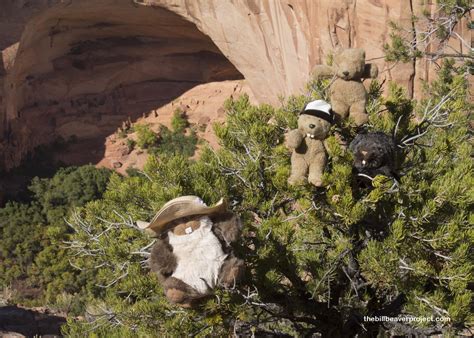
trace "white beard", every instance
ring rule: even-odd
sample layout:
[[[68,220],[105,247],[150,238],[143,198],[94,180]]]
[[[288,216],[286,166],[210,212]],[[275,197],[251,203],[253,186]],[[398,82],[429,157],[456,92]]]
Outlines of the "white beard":
[[[218,239],[211,230],[213,225],[209,217],[205,216],[200,219],[200,227],[189,234],[183,235],[176,235],[171,231],[168,232],[169,242],[173,249],[173,253],[177,258],[177,267],[172,276],[184,282],[203,294],[209,294],[217,284],[219,272],[222,265],[227,256],[223,251],[221,244]]]

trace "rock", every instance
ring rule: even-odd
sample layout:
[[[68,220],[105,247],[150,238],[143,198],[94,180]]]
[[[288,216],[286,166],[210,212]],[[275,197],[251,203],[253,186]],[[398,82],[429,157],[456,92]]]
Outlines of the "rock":
[[[178,109],[182,112],[187,112],[190,107],[190,106],[186,104],[180,103]]]
[[[203,116],[198,119],[198,125],[206,125],[210,122],[210,118],[207,116]]]
[[[393,21],[410,28],[413,15],[419,15],[423,10],[434,11],[436,4],[406,6],[406,0],[292,0],[284,1],[262,0],[233,1],[211,0],[148,0],[144,1],[90,0],[75,1],[36,0],[23,7],[23,1],[3,2],[0,18],[0,169],[12,169],[36,146],[53,141],[58,136],[66,137],[72,133],[82,139],[95,138],[104,139],[129,118],[134,121],[146,113],[163,106],[197,85],[215,81],[245,79],[258,102],[279,104],[279,96],[302,93],[314,65],[322,63],[337,46],[366,48],[368,62],[376,62],[381,70],[380,77],[397,81],[416,97],[420,95],[422,81],[431,79],[435,69],[425,61],[397,65],[392,69],[383,60],[383,45],[390,35],[389,22]],[[470,41],[470,33],[465,24],[456,26],[457,32]],[[208,101],[201,98],[198,106],[206,106]]]
[[[50,335],[59,336],[61,335],[60,328],[66,321],[65,317],[51,314],[44,308],[27,309],[15,306],[7,306],[3,307],[0,307],[0,337],[22,337],[45,336]]]
[[[25,337],[27,336],[17,333],[13,332],[9,332],[1,330],[0,331],[0,337],[5,338],[18,338]]]
[[[145,113],[162,106],[199,84],[214,81],[242,79],[242,75],[220,51],[210,38],[198,30],[193,23],[166,9],[138,5],[131,1],[97,0],[87,1],[40,1],[34,4],[35,11],[27,11],[10,3],[3,5],[0,17],[0,28],[12,29],[11,36],[16,36],[20,42],[15,48],[2,51],[0,66],[0,162],[0,168],[10,169],[19,164],[26,154],[40,144],[50,143],[60,136],[65,138],[75,134],[79,139],[106,138],[126,121],[123,127],[125,131],[129,125],[127,117],[134,121]],[[2,50],[12,42],[10,37],[0,35]],[[22,34],[18,25],[11,25],[18,18],[22,18]]]

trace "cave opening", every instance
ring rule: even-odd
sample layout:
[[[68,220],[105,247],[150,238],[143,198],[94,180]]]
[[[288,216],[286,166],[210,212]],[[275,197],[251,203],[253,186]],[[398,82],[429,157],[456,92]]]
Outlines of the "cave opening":
[[[4,98],[7,126],[3,134],[4,155],[3,168],[10,172],[40,145],[51,144],[59,138],[65,140],[74,140],[74,148],[63,149],[69,156],[69,164],[80,165],[89,163],[96,164],[104,155],[106,137],[114,133],[127,120],[133,121],[170,102],[195,86],[210,82],[243,79],[242,75],[222,53],[209,37],[198,30],[196,26],[178,15],[160,7],[137,6],[124,2],[106,3],[91,10],[85,3],[72,2],[68,6],[60,4],[42,12],[27,23],[19,43],[12,69],[6,73]]]

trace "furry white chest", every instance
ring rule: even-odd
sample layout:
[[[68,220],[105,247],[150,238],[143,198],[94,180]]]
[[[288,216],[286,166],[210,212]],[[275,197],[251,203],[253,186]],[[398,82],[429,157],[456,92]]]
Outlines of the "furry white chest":
[[[177,267],[172,276],[181,280],[203,294],[208,294],[216,286],[220,269],[227,256],[222,249],[221,244],[212,231],[212,221],[207,217],[202,217],[200,228],[187,235],[179,236],[170,231],[168,234],[169,238],[169,242],[173,249],[173,252],[177,258]]]

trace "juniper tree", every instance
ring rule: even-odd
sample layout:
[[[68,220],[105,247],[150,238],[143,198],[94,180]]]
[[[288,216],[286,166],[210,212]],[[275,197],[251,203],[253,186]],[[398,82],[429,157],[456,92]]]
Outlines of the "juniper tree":
[[[470,42],[466,40],[466,36],[461,35],[464,30],[470,31],[473,27],[473,23],[471,17],[471,13],[473,9],[472,1],[468,0],[437,0],[436,4],[420,2],[415,5],[422,9],[418,16],[413,15],[411,19],[411,23],[410,27],[403,27],[394,21],[389,23],[392,30],[390,34],[390,41],[384,45],[387,61],[399,61],[406,62],[413,61],[417,58],[425,58],[427,61],[435,63],[441,61],[447,57],[456,58],[458,61],[463,62],[469,67],[472,75],[474,56]]]
[[[386,97],[381,96],[381,85],[374,81],[370,89],[368,130],[390,132],[399,146],[399,182],[383,176],[373,177],[371,188],[358,187],[352,169],[352,156],[333,135],[327,140],[329,157],[323,188],[308,186],[293,187],[286,185],[290,167],[289,152],[283,144],[285,132],[295,127],[298,113],[307,101],[319,97],[321,84],[311,83],[308,95],[289,98],[284,106],[277,109],[268,105],[252,106],[246,96],[226,102],[227,119],[225,125],[215,125],[215,132],[220,141],[220,149],[205,148],[197,161],[179,155],[150,159],[141,174],[128,177],[112,176],[103,199],[91,202],[76,212],[68,221],[76,233],[68,243],[72,262],[76,268],[94,271],[96,287],[90,290],[86,321],[69,321],[65,333],[75,335],[95,333],[101,336],[172,335],[220,335],[283,334],[305,336],[317,333],[327,336],[375,335],[380,332],[429,334],[442,332],[452,334],[472,324],[471,313],[473,265],[471,258],[473,234],[472,217],[473,180],[468,115],[472,107],[468,101],[465,69],[456,69],[452,63],[446,63],[439,79],[426,88],[426,100],[418,102],[408,99],[403,89],[391,83]],[[148,271],[147,260],[153,241],[136,228],[135,219],[150,219],[163,204],[174,197],[188,194],[197,195],[210,205],[225,196],[244,221],[244,234],[235,252],[246,261],[247,273],[244,282],[231,289],[221,290],[195,309],[183,309],[167,304],[157,279]],[[451,322],[397,323],[364,322],[363,316],[448,316]],[[351,140],[356,131],[345,125],[337,131]]]
[[[67,305],[62,310],[79,314],[82,310],[82,301],[81,290],[87,283],[87,272],[82,273],[70,266],[68,254],[65,250],[63,240],[67,239],[70,231],[64,221],[72,207],[83,206],[86,202],[99,198],[105,189],[111,171],[104,169],[97,169],[91,165],[87,166],[60,168],[52,178],[34,178],[29,187],[32,194],[30,201],[22,203],[10,201],[0,210],[0,288],[4,289],[10,286],[14,293],[13,301],[32,306],[45,305],[53,307]],[[58,304],[59,300],[65,301],[69,304]]]

